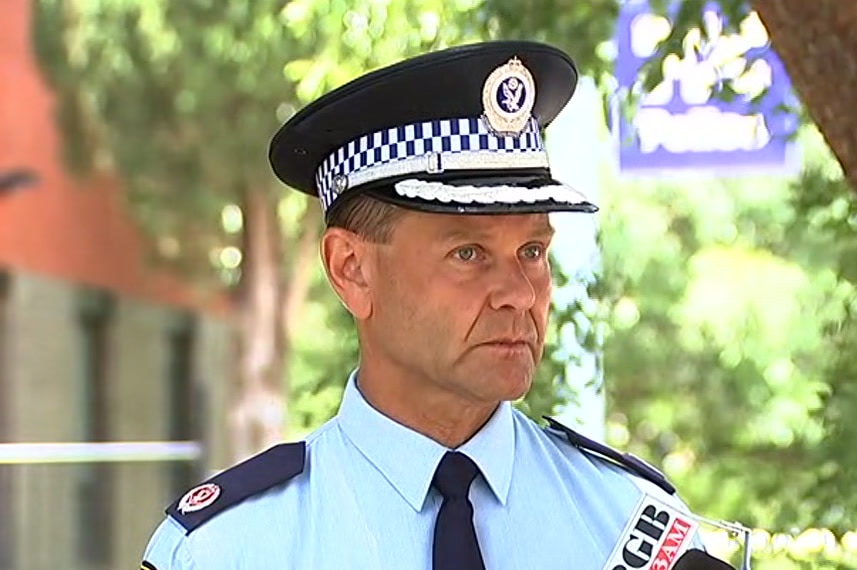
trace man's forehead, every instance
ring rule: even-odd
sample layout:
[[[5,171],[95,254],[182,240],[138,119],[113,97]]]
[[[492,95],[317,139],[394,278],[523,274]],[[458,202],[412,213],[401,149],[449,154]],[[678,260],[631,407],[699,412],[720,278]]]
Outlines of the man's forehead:
[[[538,234],[546,234],[553,233],[549,215],[545,213],[494,215],[469,215],[414,212],[409,216],[425,237],[431,236],[443,239],[467,235],[504,233],[510,231],[517,231]]]

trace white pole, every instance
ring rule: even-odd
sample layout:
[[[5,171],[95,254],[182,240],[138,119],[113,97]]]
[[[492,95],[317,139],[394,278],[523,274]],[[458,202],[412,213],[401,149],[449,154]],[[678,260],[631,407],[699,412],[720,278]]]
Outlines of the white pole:
[[[189,441],[139,441],[137,442],[86,442],[4,443],[0,444],[0,464],[45,464],[68,463],[144,462],[195,461],[201,457],[202,449],[200,443]]]
[[[582,76],[571,101],[548,129],[546,142],[554,178],[575,187],[597,205],[599,195],[599,168],[607,148],[601,96],[593,80]],[[574,276],[592,274],[599,260],[599,251],[596,238],[597,224],[595,214],[553,214],[552,219],[556,231],[553,249],[554,257],[566,275],[572,278],[568,286],[556,290],[554,299],[559,304],[568,304],[586,294],[585,285]],[[570,362],[566,370],[569,386],[578,393],[579,405],[568,405],[557,416],[558,420],[578,430],[586,436],[603,441],[605,437],[605,399],[601,386],[602,380],[596,366],[598,355],[586,353],[579,347],[572,331],[566,331],[561,340],[563,350],[570,356],[576,354],[580,356],[581,363]]]

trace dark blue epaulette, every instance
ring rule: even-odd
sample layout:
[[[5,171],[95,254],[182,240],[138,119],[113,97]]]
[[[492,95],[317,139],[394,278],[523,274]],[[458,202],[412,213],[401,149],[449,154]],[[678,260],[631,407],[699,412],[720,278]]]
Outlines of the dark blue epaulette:
[[[177,521],[184,527],[188,534],[220,513],[251,497],[288,481],[304,471],[306,446],[304,442],[278,445],[222,472],[192,489],[166,509],[166,513]]]
[[[549,424],[548,430],[565,437],[574,446],[586,453],[594,454],[619,466],[655,484],[669,494],[674,494],[676,489],[659,470],[637,457],[629,453],[622,453],[606,445],[586,437],[550,417],[545,417]]]

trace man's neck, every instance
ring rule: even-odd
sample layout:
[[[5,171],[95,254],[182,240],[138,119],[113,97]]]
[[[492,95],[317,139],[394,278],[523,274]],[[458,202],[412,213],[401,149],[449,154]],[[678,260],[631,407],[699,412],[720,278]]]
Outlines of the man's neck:
[[[429,438],[450,449],[458,448],[472,438],[490,419],[500,403],[480,403],[470,402],[457,395],[440,391],[419,391],[413,386],[406,386],[405,383],[379,382],[374,378],[364,375],[361,370],[357,379],[357,387],[366,401],[374,408],[391,419]]]

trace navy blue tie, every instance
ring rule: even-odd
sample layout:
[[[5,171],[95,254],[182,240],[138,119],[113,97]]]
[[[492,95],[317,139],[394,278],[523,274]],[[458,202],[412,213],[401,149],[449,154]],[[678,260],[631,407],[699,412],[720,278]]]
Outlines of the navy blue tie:
[[[468,497],[470,486],[480,470],[470,458],[460,452],[447,452],[441,461],[434,475],[433,485],[444,498],[436,522],[433,547],[433,570],[485,570],[484,565],[473,523],[473,507]]]

